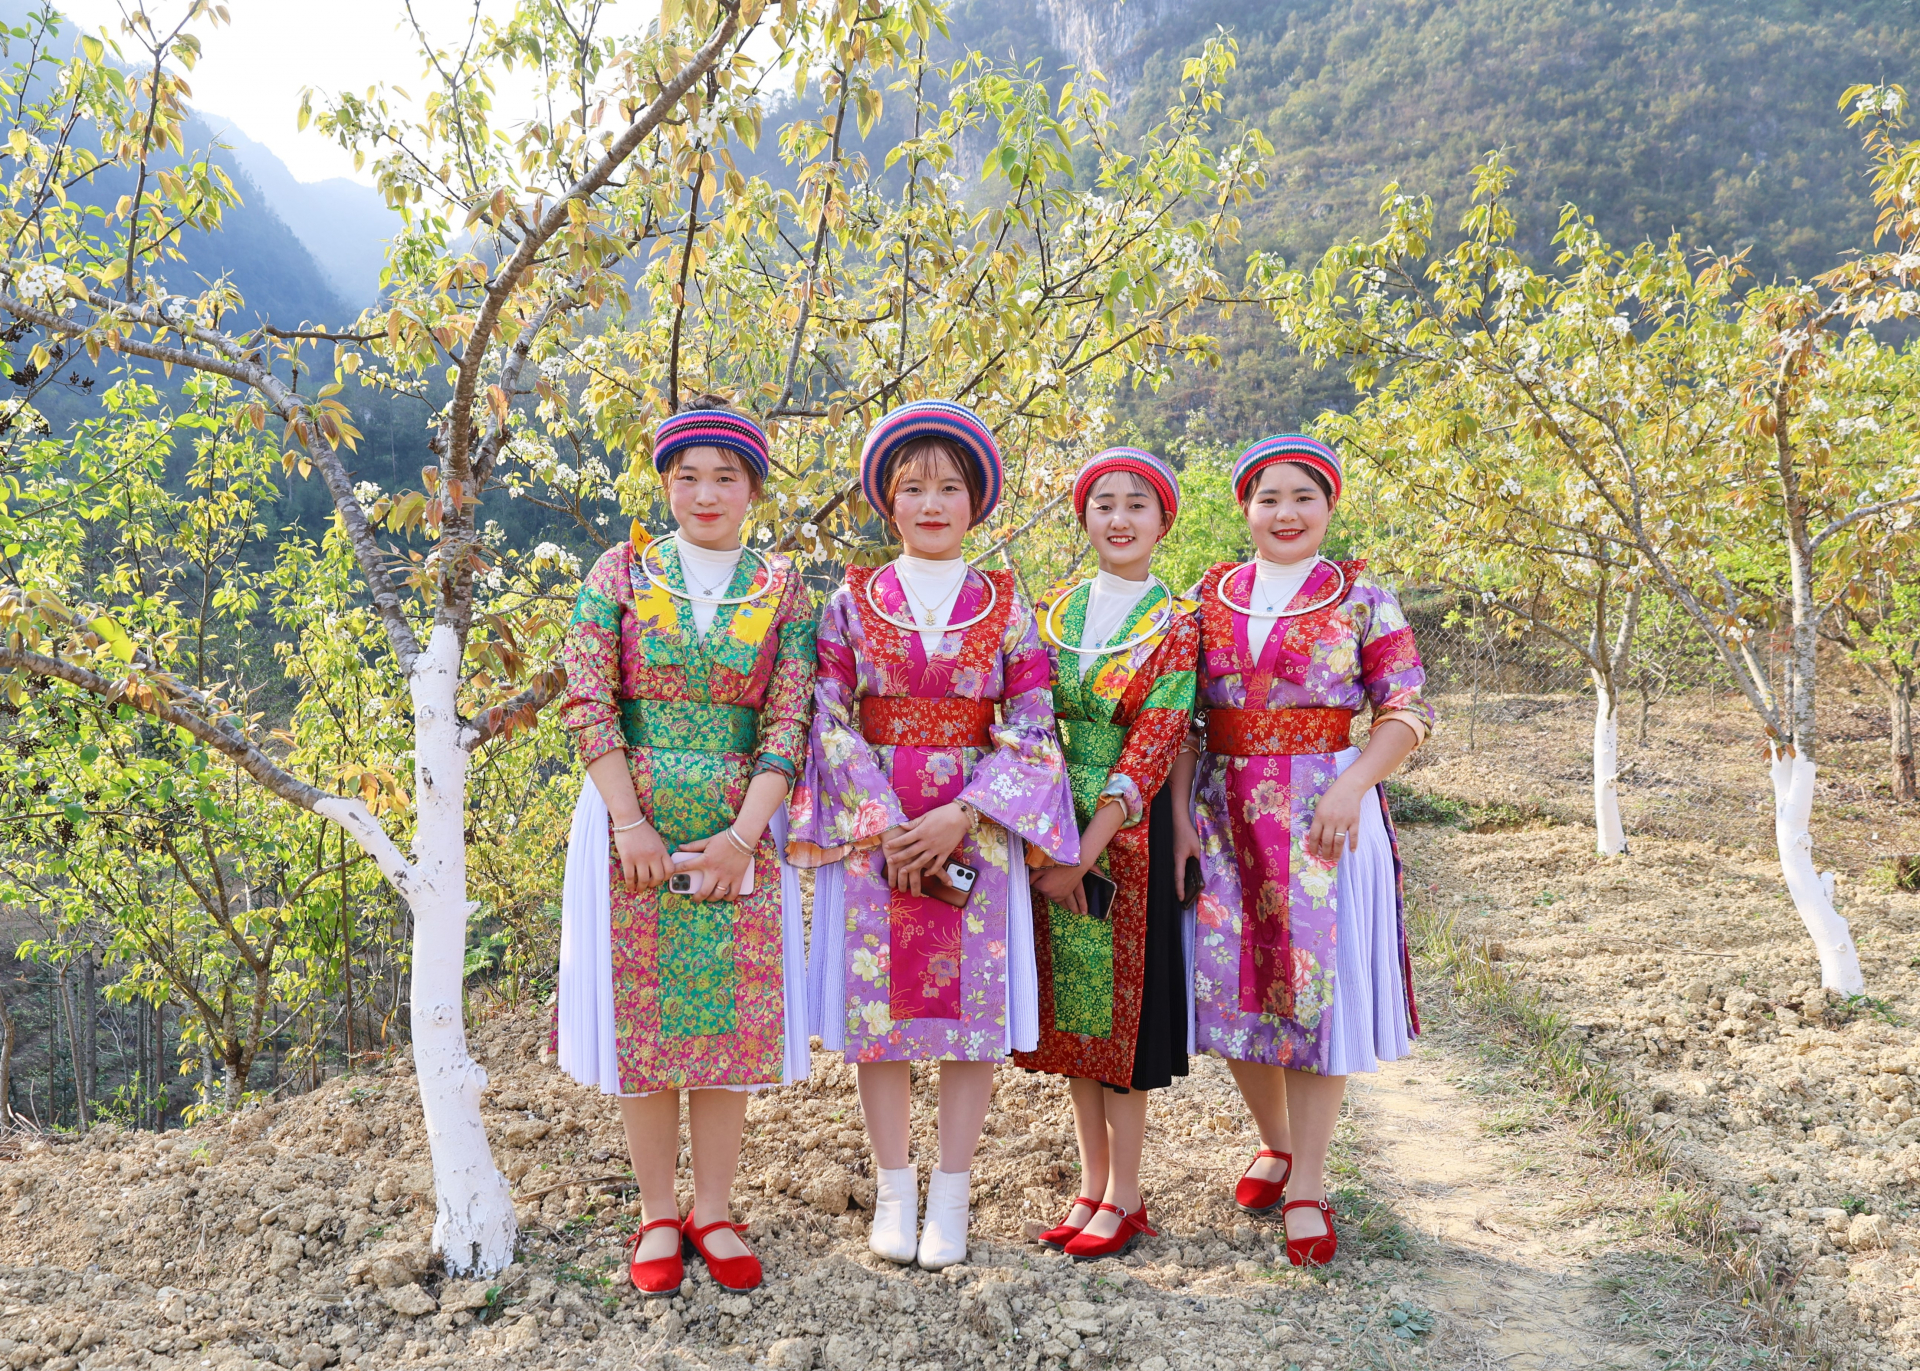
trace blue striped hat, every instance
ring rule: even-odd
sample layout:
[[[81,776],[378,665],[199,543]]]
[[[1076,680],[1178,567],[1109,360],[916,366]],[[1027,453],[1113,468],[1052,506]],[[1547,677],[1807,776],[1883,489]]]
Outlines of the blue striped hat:
[[[980,474],[983,493],[980,507],[974,512],[973,524],[983,522],[997,505],[1002,493],[1003,467],[1001,455],[990,429],[974,412],[951,401],[923,400],[898,407],[883,417],[868,434],[861,454],[860,475],[863,495],[876,511],[886,513],[885,490],[893,459],[908,446],[921,439],[936,438],[950,443],[974,463]]]
[[[1260,471],[1277,462],[1294,462],[1308,467],[1325,477],[1331,487],[1331,501],[1337,501],[1342,491],[1342,468],[1340,459],[1331,447],[1317,439],[1299,434],[1282,434],[1264,438],[1245,450],[1236,462],[1232,477],[1232,486],[1236,499],[1244,505],[1249,488]]]
[[[703,446],[717,447],[737,454],[762,481],[769,473],[769,439],[758,424],[742,415],[720,409],[693,409],[676,414],[661,421],[655,428],[653,457],[656,472],[665,473],[680,453],[691,448]]]

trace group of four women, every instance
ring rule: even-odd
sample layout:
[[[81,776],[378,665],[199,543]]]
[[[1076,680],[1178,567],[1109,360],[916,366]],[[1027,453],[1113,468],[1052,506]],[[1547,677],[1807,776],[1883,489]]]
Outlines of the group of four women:
[[[970,1172],[1001,1061],[1068,1077],[1082,1164],[1083,1192],[1042,1242],[1083,1260],[1119,1254],[1151,1230],[1138,1183],[1149,1092],[1182,1077],[1195,1050],[1227,1059],[1264,1144],[1234,1192],[1242,1210],[1280,1213],[1294,1264],[1328,1262],[1337,1247],[1323,1170],[1347,1074],[1402,1056],[1416,1031],[1395,849],[1381,785],[1432,722],[1411,630],[1394,597],[1355,563],[1318,555],[1343,480],[1339,457],[1316,439],[1286,434],[1249,447],[1232,474],[1256,557],[1210,568],[1187,600],[1152,576],[1153,552],[1180,512],[1175,471],[1142,449],[1110,448],[1085,464],[1071,494],[1099,571],[1027,604],[1009,572],[970,568],[961,546],[999,500],[1003,466],[992,432],[963,406],[928,400],[893,410],[867,436],[862,491],[904,548],[885,568],[850,568],[818,614],[790,562],[743,548],[738,534],[769,473],[767,437],[751,419],[709,396],[659,424],[654,453],[677,532],[614,546],[586,578],[567,640],[565,717],[587,771],[568,854],[557,1028],[560,1066],[619,1101],[644,1215],[631,1244],[632,1280],[647,1293],[676,1289],[693,1253],[728,1290],[753,1289],[762,1274],[729,1210],[749,1090],[806,1079],[811,1035],[855,1065],[877,1188],[869,1245],[882,1257],[936,1269],[965,1259]],[[938,1153],[924,1201],[910,1153],[910,1063],[939,1061]],[[693,1209],[678,1213],[680,1091],[688,1091]],[[797,872],[815,870],[810,949]],[[1354,714],[1372,716],[1364,752],[1348,742]]]

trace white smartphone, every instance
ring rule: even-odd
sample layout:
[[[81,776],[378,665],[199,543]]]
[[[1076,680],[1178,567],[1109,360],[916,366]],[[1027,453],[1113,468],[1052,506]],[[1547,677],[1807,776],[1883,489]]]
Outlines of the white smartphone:
[[[697,897],[704,893],[705,884],[709,877],[705,870],[699,871],[676,872],[669,877],[668,887],[669,893]],[[750,860],[740,889],[731,894],[735,898],[751,895],[754,889],[754,864]],[[670,858],[677,867],[696,861],[701,854],[690,852],[674,852]]]

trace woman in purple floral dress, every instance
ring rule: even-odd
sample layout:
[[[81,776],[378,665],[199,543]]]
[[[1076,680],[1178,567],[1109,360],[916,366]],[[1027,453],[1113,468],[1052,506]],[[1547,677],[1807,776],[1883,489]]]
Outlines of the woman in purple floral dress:
[[[1201,647],[1195,742],[1175,765],[1176,854],[1200,861],[1204,884],[1197,903],[1193,976],[1197,1050],[1227,1058],[1264,1144],[1235,1193],[1239,1207],[1258,1214],[1281,1208],[1293,1264],[1324,1264],[1337,1249],[1323,1171],[1348,1074],[1403,1056],[1417,1031],[1395,846],[1382,783],[1424,737],[1433,719],[1410,626],[1392,592],[1366,574],[1364,561],[1330,562],[1318,553],[1342,485],[1340,460],[1325,443],[1285,434],[1250,447],[1235,466],[1233,488],[1246,513],[1255,561],[1214,565],[1199,584]],[[1353,715],[1371,710],[1371,734],[1364,752],[1348,742]]]
[[[1010,573],[973,571],[960,556],[964,536],[993,509],[1001,482],[998,448],[979,418],[960,406],[926,400],[892,412],[869,435],[861,463],[866,498],[897,530],[906,554],[883,569],[851,568],[824,608],[819,624],[816,710],[805,774],[792,802],[791,861],[818,867],[808,972],[809,1015],[824,1044],[854,1062],[878,1175],[871,1249],[892,1260],[937,1268],[965,1259],[969,1172],[990,1098],[994,1064],[1036,1044],[1038,990],[1026,856],[1028,844],[1061,863],[1077,861],[1078,836],[1050,695],[1051,662]],[[941,1061],[939,1164],[929,1178],[925,1232],[916,1238],[918,1179],[909,1157],[910,1062]]]

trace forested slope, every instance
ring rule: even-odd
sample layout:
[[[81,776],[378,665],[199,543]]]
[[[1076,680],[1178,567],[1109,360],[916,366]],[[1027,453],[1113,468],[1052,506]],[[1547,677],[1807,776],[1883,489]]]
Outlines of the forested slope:
[[[1164,18],[1115,52],[1073,51],[1121,75],[1133,127],[1143,130],[1176,88],[1181,61],[1219,24],[1235,34],[1241,49],[1224,116],[1260,126],[1276,147],[1271,186],[1245,216],[1247,246],[1308,260],[1341,236],[1370,231],[1385,183],[1436,197],[1440,229],[1452,232],[1466,204],[1471,164],[1497,147],[1519,167],[1517,211],[1526,248],[1547,257],[1561,204],[1576,203],[1622,244],[1679,233],[1699,248],[1746,249],[1755,280],[1819,273],[1870,241],[1875,216],[1856,143],[1835,104],[1852,82],[1913,82],[1920,63],[1920,9],[1908,0],[1387,0],[1208,0],[1145,9]],[[1131,407],[1150,435],[1165,438],[1193,421],[1224,435],[1290,426],[1346,392],[1335,376],[1306,377],[1269,331],[1246,319],[1231,329],[1225,370],[1182,374],[1168,389]],[[1075,18],[1111,21],[1111,0],[1047,0],[1035,10],[1046,41],[1064,42]],[[1018,27],[1012,6],[960,6],[1002,29]]]

